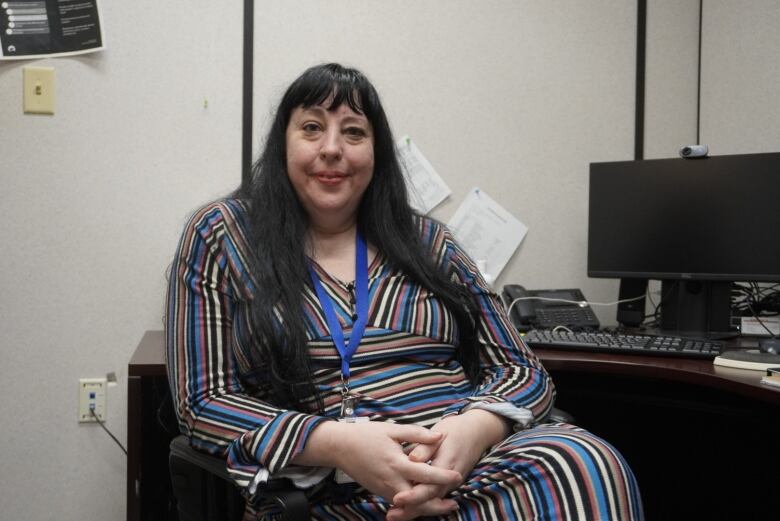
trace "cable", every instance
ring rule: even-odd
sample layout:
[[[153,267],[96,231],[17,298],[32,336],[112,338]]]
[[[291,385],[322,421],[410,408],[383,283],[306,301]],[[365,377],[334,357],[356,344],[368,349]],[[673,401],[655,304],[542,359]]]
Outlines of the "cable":
[[[659,301],[655,307],[653,312],[654,322],[655,325],[659,324],[661,320],[660,313],[662,310],[665,301],[668,301],[668,297],[676,290],[677,290],[679,285],[679,281],[675,280],[668,288],[665,294],[663,292],[663,286],[662,288],[661,297]]]
[[[119,446],[127,456],[127,450],[115,436],[106,428],[104,424],[95,413],[94,409],[90,409],[90,413],[96,421],[108,434]]]
[[[519,297],[513,300],[507,308],[507,314],[510,314],[512,309],[516,303],[522,300],[538,300],[548,302],[554,302],[578,305],[583,308],[589,306],[614,306],[625,302],[629,302],[644,299],[646,298],[647,294],[644,294],[640,296],[611,302],[595,302],[584,300],[572,300],[535,296]]]
[[[622,303],[636,301],[645,299],[648,295],[648,292],[640,296],[619,300],[612,302],[605,302],[607,303],[588,301],[583,301],[586,305],[595,306],[610,306],[617,305]]]
[[[780,291],[778,291],[779,284],[774,284],[767,286],[763,286],[756,282],[751,282],[744,284],[735,283],[732,292],[732,311],[735,316],[761,316],[768,317],[780,314]]]
[[[750,310],[753,316],[758,322],[767,332],[770,337],[770,338],[774,338],[775,334],[771,331],[759,317],[757,313],[756,314],[752,307],[748,302],[748,307]]]
[[[569,333],[573,333],[574,331],[571,329],[563,325],[558,325],[553,328],[552,332],[556,332],[562,330],[564,330]]]

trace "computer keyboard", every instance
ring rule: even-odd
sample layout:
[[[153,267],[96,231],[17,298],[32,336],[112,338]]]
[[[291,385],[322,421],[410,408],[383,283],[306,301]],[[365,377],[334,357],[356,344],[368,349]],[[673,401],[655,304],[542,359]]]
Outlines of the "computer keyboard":
[[[571,332],[564,330],[544,330],[538,329],[527,332],[523,338],[531,348],[537,347],[541,348],[636,354],[676,357],[712,359],[719,355],[723,347],[722,342],[698,338],[605,332]]]

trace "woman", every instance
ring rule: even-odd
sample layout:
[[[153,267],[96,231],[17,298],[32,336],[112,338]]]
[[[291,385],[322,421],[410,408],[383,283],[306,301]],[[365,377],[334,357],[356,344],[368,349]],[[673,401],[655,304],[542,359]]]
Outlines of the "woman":
[[[331,63],[306,70],[285,92],[252,176],[232,197],[205,206],[190,219],[176,253],[168,294],[167,345],[169,378],[181,427],[196,448],[226,457],[230,473],[249,498],[247,520],[273,514],[269,506],[258,503],[253,493],[270,475],[290,478],[312,498],[312,519],[386,519],[400,521],[426,515],[463,519],[641,519],[641,504],[633,475],[615,449],[589,433],[567,424],[542,424],[553,403],[554,389],[548,375],[508,322],[506,314],[472,262],[442,225],[417,214],[410,208],[389,125],[375,89],[360,72]]]

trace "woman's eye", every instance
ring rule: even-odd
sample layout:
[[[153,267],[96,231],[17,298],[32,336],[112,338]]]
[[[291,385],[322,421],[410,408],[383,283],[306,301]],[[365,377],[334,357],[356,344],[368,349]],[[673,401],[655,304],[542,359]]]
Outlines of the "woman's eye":
[[[366,136],[366,132],[363,128],[359,127],[349,127],[345,129],[345,134],[351,137],[357,138],[358,137],[364,137]]]
[[[320,130],[320,125],[316,123],[312,122],[308,122],[303,125],[302,124],[302,128],[305,132],[310,133],[316,132]]]

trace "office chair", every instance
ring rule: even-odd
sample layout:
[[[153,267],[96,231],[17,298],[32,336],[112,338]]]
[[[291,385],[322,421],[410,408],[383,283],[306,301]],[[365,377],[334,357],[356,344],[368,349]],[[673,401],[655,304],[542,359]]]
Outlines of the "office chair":
[[[191,447],[186,436],[178,435],[170,443],[169,465],[173,490],[177,505],[180,521],[240,521],[244,510],[244,500],[238,489],[229,478],[224,459],[203,453]],[[261,497],[276,504],[287,520],[304,521],[310,519],[309,515],[308,500],[302,490],[296,488],[286,479],[271,480],[258,492]],[[559,409],[553,408],[547,421],[573,423],[574,419],[571,415]]]
[[[186,436],[180,435],[172,440],[170,445],[169,466],[173,491],[177,505],[179,521],[240,521],[244,513],[245,501],[229,477],[224,459],[203,453],[191,447]],[[293,521],[310,519],[309,515],[308,500],[301,489],[296,488],[287,479],[271,479],[258,490],[259,497],[276,504],[286,518]]]
[[[166,388],[156,412],[157,422],[167,434],[171,436],[168,460],[171,488],[179,521],[238,521],[242,519],[245,507],[245,499],[228,475],[225,459],[207,454],[192,448],[187,437],[179,433],[179,427],[170,393]],[[302,490],[296,488],[287,479],[271,479],[258,490],[258,496],[278,506],[286,520],[309,520],[308,500]]]

